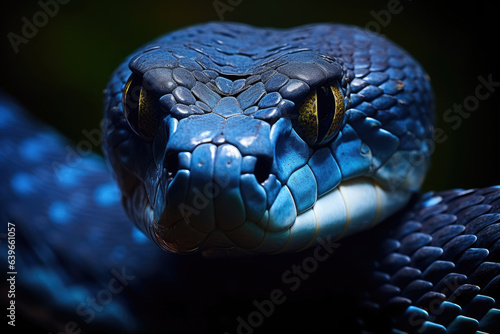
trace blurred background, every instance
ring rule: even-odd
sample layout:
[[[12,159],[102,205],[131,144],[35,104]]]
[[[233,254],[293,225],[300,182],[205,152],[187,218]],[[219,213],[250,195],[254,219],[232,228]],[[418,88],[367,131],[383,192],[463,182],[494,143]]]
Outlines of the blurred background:
[[[209,21],[237,21],[259,26],[288,27],[317,22],[337,22],[367,27],[387,36],[412,54],[429,73],[435,92],[437,104],[437,126],[443,130],[446,140],[436,145],[432,167],[423,190],[440,190],[455,187],[466,188],[500,184],[496,155],[500,153],[497,140],[500,102],[500,86],[486,99],[473,106],[475,110],[454,129],[455,123],[445,122],[442,115],[449,109],[467,102],[473,102],[480,77],[500,82],[498,39],[498,11],[488,6],[469,2],[440,4],[415,0],[340,1],[292,0],[265,1],[253,0],[132,1],[128,0],[95,2],[78,0],[61,0],[57,9],[54,0],[3,3],[0,16],[1,34],[0,87],[16,98],[37,117],[50,124],[75,141],[85,139],[81,131],[98,128],[102,113],[102,91],[111,73],[123,58],[139,46],[163,33],[189,25]],[[27,21],[39,24],[34,31],[24,27]],[[39,14],[46,6],[49,15]],[[31,36],[24,40],[23,33]]]

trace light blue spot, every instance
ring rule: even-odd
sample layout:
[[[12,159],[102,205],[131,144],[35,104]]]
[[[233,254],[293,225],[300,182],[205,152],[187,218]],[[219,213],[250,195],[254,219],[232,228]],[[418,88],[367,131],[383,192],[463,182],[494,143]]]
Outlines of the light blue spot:
[[[86,159],[82,159],[82,168],[89,170],[101,171],[103,167],[107,166],[106,165],[102,157],[96,154],[90,154]]]
[[[23,141],[19,146],[20,155],[26,160],[32,162],[36,162],[42,160],[45,155],[46,147],[47,143],[43,142],[43,138],[30,138]]]
[[[132,237],[134,241],[135,242],[141,244],[142,244],[148,241],[148,239],[146,235],[136,227],[134,226],[132,229]]]
[[[68,223],[71,219],[71,212],[70,214],[71,209],[67,204],[63,202],[57,201],[52,204],[49,209],[49,218],[56,223],[60,224],[64,224]]]
[[[61,141],[55,133],[51,132],[38,132],[32,138],[28,138],[21,142],[18,148],[20,152],[20,156],[26,160],[30,162],[36,162],[44,160],[49,154],[51,152],[55,151],[61,145]]]
[[[11,182],[11,186],[14,192],[18,195],[27,195],[34,192],[34,180],[35,180],[32,175],[25,173],[17,173],[12,177]]]
[[[81,177],[84,173],[78,167],[72,167],[64,165],[62,165],[57,167],[56,174],[57,179],[61,186],[66,187],[73,187],[79,184],[80,179]]]
[[[120,191],[118,187],[115,183],[107,183],[101,185],[95,190],[94,197],[98,205],[105,207],[111,206],[119,202],[121,197]]]

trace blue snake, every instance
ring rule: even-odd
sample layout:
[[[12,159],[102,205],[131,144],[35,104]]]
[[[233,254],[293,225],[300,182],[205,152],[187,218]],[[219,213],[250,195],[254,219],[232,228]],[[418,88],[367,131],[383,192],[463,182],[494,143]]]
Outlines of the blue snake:
[[[2,220],[15,228],[15,313],[18,327],[23,321],[62,333],[96,332],[251,333],[255,332],[490,333],[500,332],[500,224],[500,191],[498,187],[419,194],[433,151],[434,100],[430,80],[416,60],[386,38],[355,27],[332,24],[315,24],[285,30],[257,28],[237,23],[207,23],[166,34],[135,51],[114,72],[105,91],[103,130],[86,131],[88,141],[72,144],[54,130],[33,119],[10,97],[0,97],[0,167],[1,175],[0,204]],[[102,142],[107,163],[87,147]],[[7,230],[2,232],[2,259],[8,263]]]

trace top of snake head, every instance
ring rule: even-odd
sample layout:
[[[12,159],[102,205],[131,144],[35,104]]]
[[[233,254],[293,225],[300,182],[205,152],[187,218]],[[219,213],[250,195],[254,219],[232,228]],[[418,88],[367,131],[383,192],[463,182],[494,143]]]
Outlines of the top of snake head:
[[[123,194],[123,202],[129,215],[141,229],[161,246],[173,252],[219,249],[272,253],[302,250],[311,245],[317,238],[334,239],[365,229],[382,220],[404,206],[413,192],[419,189],[427,169],[432,148],[433,102],[429,79],[415,60],[388,40],[358,28],[329,24],[312,25],[285,30],[256,28],[234,23],[211,23],[191,27],[165,35],[132,54],[115,72],[106,91],[105,151],[115,172]]]

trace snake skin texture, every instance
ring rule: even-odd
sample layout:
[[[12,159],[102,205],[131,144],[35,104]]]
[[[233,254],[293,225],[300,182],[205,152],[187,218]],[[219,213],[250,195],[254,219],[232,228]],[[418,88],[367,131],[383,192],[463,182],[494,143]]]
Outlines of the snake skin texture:
[[[429,80],[416,61],[386,39],[349,26],[322,24],[283,30],[253,28],[242,24],[210,23],[173,32],[136,51],[115,71],[106,90],[104,131],[87,131],[89,143],[104,140],[104,150],[116,177],[116,184],[101,157],[69,142],[51,128],[35,120],[8,96],[0,95],[0,218],[16,225],[16,309],[18,326],[32,324],[52,332],[155,333],[500,333],[500,187],[417,194],[428,166],[433,117],[433,98]],[[345,113],[340,128],[325,141],[307,139],[294,116],[311,93],[326,85],[337,87],[335,99],[344,101]],[[128,91],[137,83],[155,95],[161,118],[126,113]],[[217,196],[198,195],[207,183],[220,186]],[[1,230],[1,260],[7,262],[6,234]],[[206,251],[182,256],[163,251],[147,238],[174,252]],[[180,219],[179,204],[189,205],[190,220]]]
[[[423,333],[500,333],[500,314],[498,306],[500,270],[499,259],[500,254],[498,229],[500,220],[500,188],[486,188],[477,190],[458,190],[426,194],[413,210],[399,220],[399,227],[389,232],[385,230],[388,236],[379,248],[380,252],[372,275],[373,281],[366,306],[389,313],[396,319],[397,333],[417,331]]]

